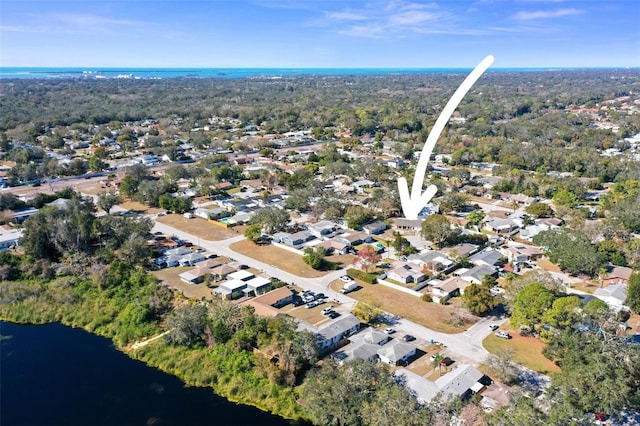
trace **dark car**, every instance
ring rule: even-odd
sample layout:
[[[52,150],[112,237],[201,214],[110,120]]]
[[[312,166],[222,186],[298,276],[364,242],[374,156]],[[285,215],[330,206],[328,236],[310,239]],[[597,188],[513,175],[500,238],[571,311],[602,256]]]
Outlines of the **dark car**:
[[[328,316],[332,319],[334,319],[340,316],[341,314],[338,312],[334,311],[328,314]]]
[[[446,357],[441,360],[440,364],[444,366],[450,366],[454,362],[451,358],[447,357]]]
[[[407,334],[402,337],[402,340],[406,342],[410,342],[416,340],[416,338],[414,336],[410,335]]]

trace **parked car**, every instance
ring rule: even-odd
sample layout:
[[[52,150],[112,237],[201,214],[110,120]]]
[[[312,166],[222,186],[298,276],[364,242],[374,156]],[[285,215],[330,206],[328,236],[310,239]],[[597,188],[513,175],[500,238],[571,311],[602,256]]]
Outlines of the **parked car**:
[[[507,331],[501,330],[497,332],[496,331],[495,336],[498,337],[506,339],[511,339],[512,337]]]
[[[327,315],[334,311],[332,307],[326,307],[328,308],[324,308],[321,312],[322,315]]]
[[[387,328],[385,328],[384,331],[386,334],[393,334],[397,331],[396,330],[390,327]]]
[[[340,313],[336,311],[333,311],[327,315],[332,319],[334,319],[342,315]]]
[[[500,327],[496,324],[491,324],[488,326],[491,331],[493,331],[499,328]]]
[[[440,364],[446,366],[450,366],[454,361],[449,357],[444,357],[440,362]]]
[[[341,280],[346,283],[353,281],[353,278],[348,275],[344,275],[340,277],[340,281]]]
[[[407,334],[402,337],[402,340],[406,342],[410,342],[416,340],[416,338],[414,336]]]

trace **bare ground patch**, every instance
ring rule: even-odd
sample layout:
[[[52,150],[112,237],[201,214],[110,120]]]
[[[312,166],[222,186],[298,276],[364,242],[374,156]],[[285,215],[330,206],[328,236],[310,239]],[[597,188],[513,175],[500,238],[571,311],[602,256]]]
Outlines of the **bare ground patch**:
[[[268,264],[295,275],[305,278],[315,278],[325,276],[329,271],[319,271],[315,270],[308,265],[304,263],[301,256],[284,249],[271,245],[257,245],[248,240],[244,240],[230,245],[230,248],[237,252],[253,258],[264,263]]]
[[[431,302],[426,302],[417,297],[404,293],[382,285],[373,285],[358,281],[361,288],[348,294],[349,296],[368,304],[379,306],[382,310],[437,331],[445,333],[460,333],[470,326],[470,323],[457,325],[455,315],[457,307],[453,306],[445,306]],[[331,284],[331,288],[336,291],[340,291],[342,281],[336,281]]]
[[[245,226],[238,226],[231,228],[227,228],[213,224],[202,218],[194,218],[190,219],[178,214],[170,214],[156,218],[156,221],[170,226],[193,235],[197,235],[204,240],[213,241],[218,241],[244,234]],[[191,242],[197,243],[195,240]]]

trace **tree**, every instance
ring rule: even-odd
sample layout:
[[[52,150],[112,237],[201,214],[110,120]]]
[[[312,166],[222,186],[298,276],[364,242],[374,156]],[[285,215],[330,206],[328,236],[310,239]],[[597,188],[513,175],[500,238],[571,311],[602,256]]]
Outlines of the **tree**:
[[[596,246],[592,244],[586,236],[581,232],[565,228],[546,230],[539,233],[533,239],[534,244],[546,248],[550,260],[559,265],[561,269],[573,274],[586,273],[592,276],[596,274],[600,267],[604,266],[606,262],[606,256],[602,253],[598,251]]]
[[[98,198],[97,203],[99,207],[109,215],[112,207],[122,202],[122,197],[121,197],[113,191],[103,191],[98,194]]]
[[[413,247],[409,241],[398,232],[397,231],[393,234],[395,239],[391,242],[391,246],[395,249],[398,254],[402,255],[406,255],[411,254],[418,251]]]
[[[565,297],[561,297],[554,300],[552,306],[542,316],[541,321],[553,327],[561,329],[572,327],[578,319],[579,311],[581,307],[581,302],[579,298],[575,296],[569,296]]]
[[[453,211],[462,211],[466,207],[467,203],[467,198],[463,195],[459,193],[455,192],[448,192],[440,199],[439,205],[440,211],[447,213]]]
[[[496,304],[496,298],[492,296],[488,285],[483,285],[472,284],[466,288],[462,297],[463,305],[474,315],[483,315],[495,308]]]
[[[449,221],[444,215],[438,214],[432,214],[425,219],[422,223],[421,229],[421,233],[424,238],[435,243],[438,247],[442,248],[447,240],[454,234]]]
[[[273,207],[268,207],[261,209],[251,218],[250,223],[260,226],[262,230],[268,234],[272,234],[281,231],[289,223],[290,219],[289,213],[287,211]]]
[[[481,209],[478,209],[474,210],[468,214],[467,219],[469,223],[477,228],[479,227],[480,223],[484,220],[485,216],[485,212]]]
[[[383,313],[378,304],[373,305],[358,301],[352,310],[353,315],[357,317],[362,323],[368,324],[376,321]]]
[[[316,247],[315,251],[312,247],[307,247],[304,252],[303,261],[314,269],[318,270],[322,269],[325,265],[326,260],[325,259],[325,249],[322,247]]]
[[[486,364],[500,381],[508,385],[516,384],[518,380],[518,372],[519,368],[517,364],[513,361],[515,353],[514,349],[508,349],[500,349],[495,353],[489,355],[486,361]]]
[[[368,273],[380,260],[381,256],[371,245],[366,245],[359,249],[353,263],[360,263],[364,271]]]
[[[262,230],[260,225],[256,224],[250,224],[246,229],[244,233],[244,236],[249,240],[254,243],[258,242],[262,234]]]
[[[553,217],[554,213],[553,209],[546,203],[537,202],[531,204],[525,208],[525,212],[538,218]]]
[[[166,341],[171,344],[180,345],[191,347],[204,343],[205,331],[205,327],[207,323],[207,307],[201,304],[190,304],[177,307],[167,321],[167,326],[170,331],[165,337]]]
[[[515,327],[523,325],[533,330],[535,325],[540,322],[545,311],[551,307],[555,298],[554,294],[542,285],[538,283],[532,283],[520,290],[515,297],[514,307],[511,318],[511,324]]]
[[[640,272],[636,272],[631,275],[629,279],[627,291],[627,299],[626,303],[628,307],[636,313],[640,313]]]
[[[553,202],[557,205],[565,206],[570,207],[575,207],[578,203],[578,198],[575,193],[567,189],[560,189],[553,197]]]

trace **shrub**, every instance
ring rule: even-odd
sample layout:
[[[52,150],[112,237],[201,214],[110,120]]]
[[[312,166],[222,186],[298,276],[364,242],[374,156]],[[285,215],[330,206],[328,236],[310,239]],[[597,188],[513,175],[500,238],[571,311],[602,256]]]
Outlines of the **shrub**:
[[[432,296],[428,294],[423,294],[425,295],[421,296],[421,300],[427,302],[433,302]]]
[[[370,284],[375,284],[377,279],[377,274],[373,273],[367,273],[363,271],[356,269],[351,268],[347,270],[347,273],[354,278]]]

